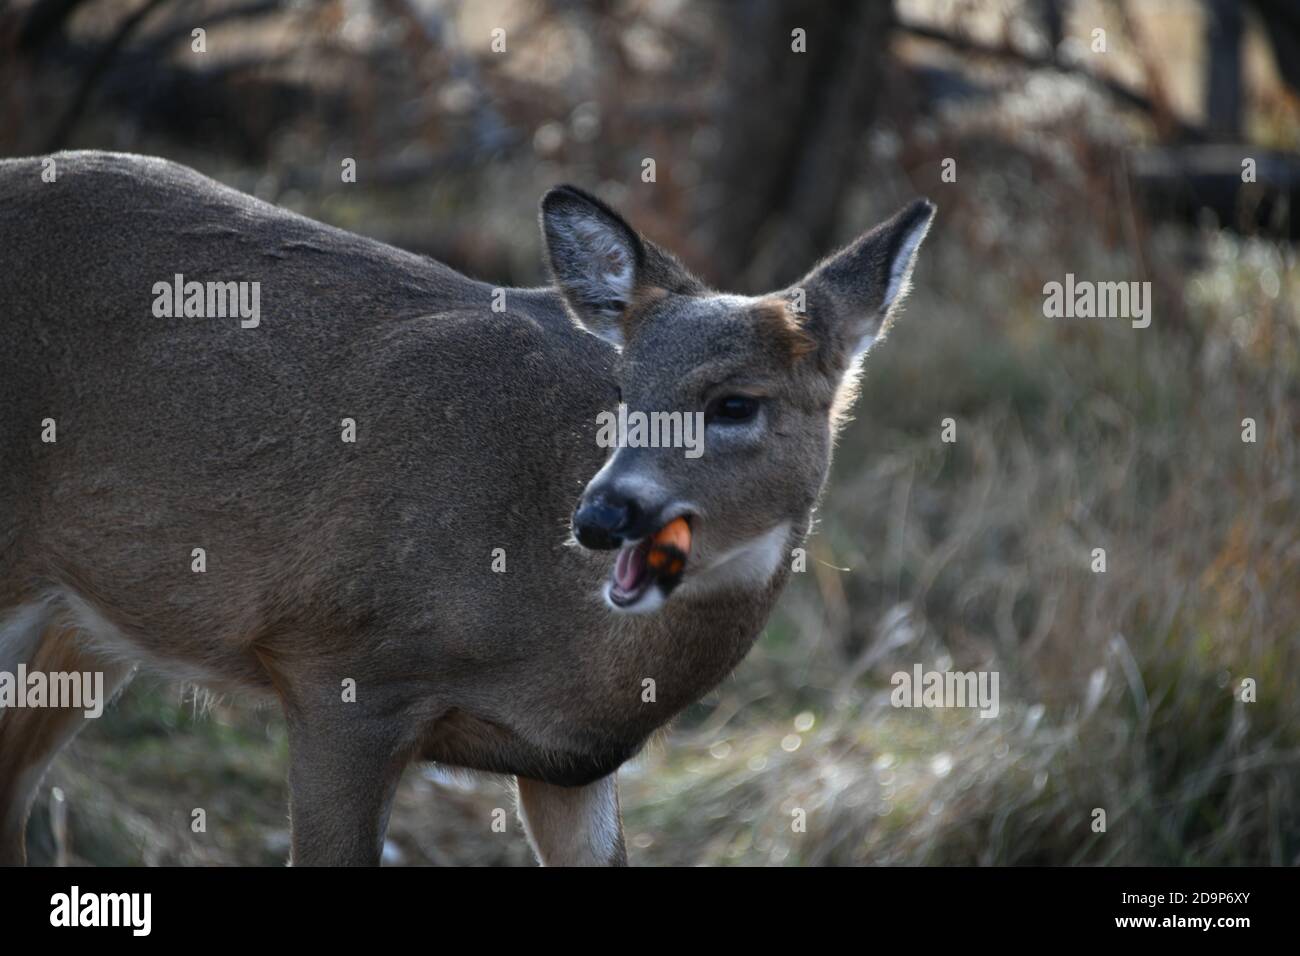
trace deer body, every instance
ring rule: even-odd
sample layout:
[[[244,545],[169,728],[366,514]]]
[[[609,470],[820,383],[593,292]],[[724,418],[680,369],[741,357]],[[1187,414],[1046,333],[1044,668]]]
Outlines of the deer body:
[[[585,297],[604,280],[566,282],[576,240],[601,262],[635,266],[616,314],[625,319],[666,299],[705,302],[692,279],[660,252],[603,247],[605,208],[574,191],[561,193],[544,216],[557,288],[505,291],[505,312],[492,311],[493,289],[432,261],[287,213],[163,160],[95,153],[57,155],[58,181],[42,182],[39,159],[0,161],[0,664],[101,671],[120,684],[137,664],[221,691],[250,692],[278,700],[288,719],[294,862],[376,863],[393,791],[404,764],[418,758],[520,777],[521,813],[544,862],[617,863],[624,859],[612,773],[659,727],[725,677],[754,643],[784,582],[790,549],[802,542],[829,460],[829,430],[774,513],[726,538],[707,536],[713,507],[679,493],[654,505],[688,512],[701,529],[681,587],[668,596],[643,574],[637,614],[609,599],[612,547],[631,547],[629,509],[612,513],[599,493],[624,467],[636,495],[670,487],[666,450],[605,450],[595,443],[596,421],[638,377],[630,356],[582,327]],[[80,722],[70,710],[0,712],[0,861],[20,861],[27,808],[44,767]],[[235,317],[156,317],[155,285],[184,280],[258,283],[261,320],[252,328]],[[46,420],[54,420],[56,440],[41,441]],[[353,421],[355,441],[343,441],[344,419]],[[591,528],[621,515],[609,534]]]

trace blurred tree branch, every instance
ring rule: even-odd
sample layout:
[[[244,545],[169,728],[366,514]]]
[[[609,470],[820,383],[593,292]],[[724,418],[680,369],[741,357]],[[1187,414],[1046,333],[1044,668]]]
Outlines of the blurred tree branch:
[[[37,52],[50,43],[52,39],[62,35],[64,26],[71,16],[86,0],[44,0],[30,8],[21,26],[18,37],[18,49],[30,55]]]
[[[103,46],[85,74],[69,106],[55,126],[47,144],[45,152],[54,152],[62,146],[88,104],[93,93],[96,82],[111,66],[118,53],[129,38],[155,10],[167,0],[146,0],[139,8],[123,20],[113,35]]]
[[[236,20],[248,20],[283,11],[286,5],[282,0],[252,0],[243,4],[206,14],[201,17],[201,24],[204,29],[209,30],[216,25]],[[190,16],[168,27],[160,29],[147,38],[144,48],[152,54],[160,56],[165,53],[165,48],[183,39],[188,40],[198,18]]]
[[[1159,103],[1151,97],[1118,81],[1098,74],[1063,59],[1054,47],[1047,55],[1017,48],[1009,43],[988,44],[929,25],[906,21],[900,21],[897,28],[905,34],[941,43],[957,52],[1015,63],[1034,69],[1051,69],[1081,77],[1104,91],[1121,103],[1158,118],[1162,112]],[[1171,117],[1172,126],[1179,138],[1190,141],[1202,141],[1206,139],[1205,131],[1176,117]]]
[[[1300,4],[1293,0],[1249,0],[1264,23],[1265,33],[1273,49],[1277,68],[1285,83],[1293,90],[1300,94]]]

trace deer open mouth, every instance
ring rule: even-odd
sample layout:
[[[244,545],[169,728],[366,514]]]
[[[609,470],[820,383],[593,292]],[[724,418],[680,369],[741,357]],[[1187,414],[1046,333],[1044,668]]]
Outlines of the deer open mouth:
[[[657,589],[665,599],[682,580],[690,551],[691,531],[690,519],[684,516],[669,522],[652,535],[637,542],[624,545],[618,552],[607,592],[610,602],[620,609],[629,610],[637,606],[652,589]]]

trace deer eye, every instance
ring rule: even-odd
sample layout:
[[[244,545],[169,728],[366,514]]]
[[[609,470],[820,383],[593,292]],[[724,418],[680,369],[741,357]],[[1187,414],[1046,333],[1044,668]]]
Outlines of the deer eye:
[[[757,414],[759,407],[759,400],[750,396],[738,395],[727,395],[711,401],[706,410],[706,421],[716,422],[720,424],[741,424],[751,421]]]

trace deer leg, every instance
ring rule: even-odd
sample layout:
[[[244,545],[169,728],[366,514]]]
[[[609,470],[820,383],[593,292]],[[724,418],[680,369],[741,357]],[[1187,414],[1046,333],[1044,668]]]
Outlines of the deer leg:
[[[615,773],[582,787],[562,787],[518,776],[519,813],[531,844],[542,866],[626,866],[627,862]]]
[[[357,703],[339,703],[325,710],[287,712],[290,752],[289,784],[292,837],[292,865],[377,866],[380,862],[392,801],[409,751],[401,743],[410,737],[398,721],[364,714]]]
[[[25,833],[28,814],[42,777],[61,748],[84,726],[89,702],[84,708],[50,707],[0,708],[0,865],[22,865],[25,861]],[[16,640],[10,641],[3,669],[13,672],[18,663],[26,663],[28,673],[103,673],[102,707],[131,674],[131,666],[121,663],[107,663],[81,645],[80,635],[75,629],[49,624],[19,654]]]

